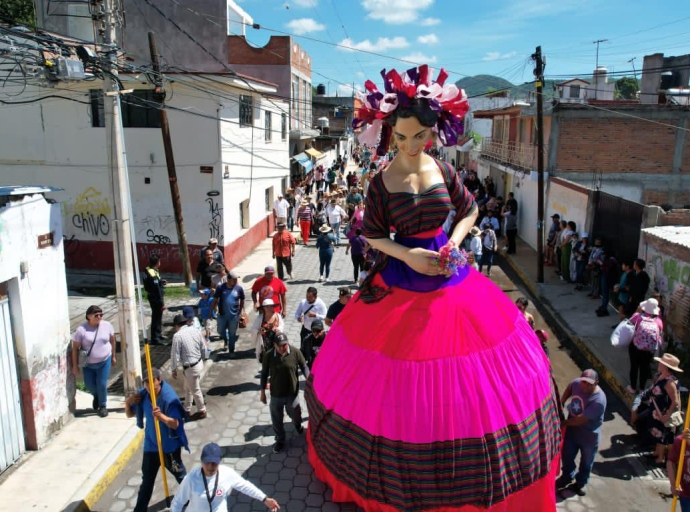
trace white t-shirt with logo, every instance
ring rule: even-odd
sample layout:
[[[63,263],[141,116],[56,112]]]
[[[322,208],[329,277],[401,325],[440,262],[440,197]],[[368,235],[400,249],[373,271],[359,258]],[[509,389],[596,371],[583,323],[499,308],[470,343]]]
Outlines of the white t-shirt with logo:
[[[201,467],[196,468],[186,475],[175,495],[170,508],[171,512],[181,512],[185,503],[189,502],[185,512],[227,512],[227,497],[233,489],[259,501],[263,501],[267,496],[252,483],[244,479],[234,470],[221,464],[218,468],[218,483],[216,488],[216,475],[206,478],[206,487],[204,483],[204,478]],[[209,505],[207,491],[213,498]]]

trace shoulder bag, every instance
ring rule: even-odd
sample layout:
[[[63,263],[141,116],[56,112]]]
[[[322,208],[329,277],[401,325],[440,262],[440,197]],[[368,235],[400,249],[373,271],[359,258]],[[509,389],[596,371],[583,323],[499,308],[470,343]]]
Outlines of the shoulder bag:
[[[78,367],[83,368],[89,364],[89,360],[90,354],[93,348],[97,341],[97,337],[98,331],[100,327],[100,322],[95,332],[93,342],[91,346],[88,351],[84,350],[81,344],[78,353]]]

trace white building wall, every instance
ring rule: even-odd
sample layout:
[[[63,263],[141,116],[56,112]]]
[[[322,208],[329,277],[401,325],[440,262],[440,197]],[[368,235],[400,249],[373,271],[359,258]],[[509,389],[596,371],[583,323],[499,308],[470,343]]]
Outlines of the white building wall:
[[[214,85],[222,94],[205,93],[186,86],[181,76],[168,90],[168,115],[186,232],[191,254],[195,256],[211,237],[219,238],[226,247],[244,232],[239,227],[238,202],[249,198],[249,182],[253,179],[250,220],[252,225],[266,218],[264,190],[272,187],[276,192],[288,171],[287,141],[281,141],[280,113],[273,113],[273,141],[264,141],[264,112],[256,108],[255,129],[238,127],[239,88]],[[53,99],[27,105],[3,107],[0,122],[0,184],[38,184],[59,186],[65,191],[53,195],[62,205],[68,260],[76,268],[108,269],[100,260],[111,262],[112,204],[107,165],[106,129],[92,127],[90,105],[61,99]],[[150,253],[157,252],[162,255],[164,269],[179,266],[179,255],[169,182],[161,132],[159,128],[124,128],[135,228],[140,257],[144,262]],[[100,88],[100,82],[72,85],[73,92],[61,93],[83,101],[88,100],[88,88]],[[32,97],[47,91],[35,89],[27,92]],[[225,165],[229,166],[229,179],[224,179]],[[126,87],[137,86],[125,81]],[[218,120],[221,111],[224,121]]]
[[[35,194],[0,207],[0,283],[7,283],[22,399],[25,435],[28,449],[37,449],[69,419],[69,407],[74,395],[74,382],[71,378],[71,362],[66,358],[70,352],[70,323],[68,309],[60,205],[48,203],[41,194]],[[38,236],[53,233],[54,245],[38,249]]]
[[[546,203],[546,225],[550,227],[551,222],[550,218],[553,214],[558,213],[561,220],[576,222],[577,230],[579,235],[588,230],[586,225],[589,200],[589,190],[582,188],[576,184],[560,178],[552,178],[548,183],[548,193]],[[593,244],[593,239],[589,241]]]
[[[271,215],[273,202],[288,184],[289,169],[290,165],[288,149],[289,141],[289,127],[285,134],[285,139],[281,130],[281,117],[283,113],[289,114],[287,102],[254,96],[254,128],[239,126],[239,103],[224,101],[220,114],[221,119],[220,130],[223,178],[224,228],[225,240],[234,240],[245,233],[258,222],[265,221],[266,217]],[[271,116],[271,127],[270,140],[266,140],[267,134],[265,120],[268,111]],[[241,224],[240,205],[246,202],[244,226]]]

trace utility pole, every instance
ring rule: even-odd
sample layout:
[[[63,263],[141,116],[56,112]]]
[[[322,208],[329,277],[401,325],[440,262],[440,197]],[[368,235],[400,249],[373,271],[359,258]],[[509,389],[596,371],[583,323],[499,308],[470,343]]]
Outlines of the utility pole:
[[[537,99],[537,154],[538,188],[538,218],[537,225],[538,229],[537,246],[537,283],[544,283],[544,143],[543,120],[543,78],[544,66],[542,55],[541,46],[536,46],[536,52],[531,56],[535,62],[535,68],[534,70]]]
[[[162,134],[171,194],[178,238],[178,242],[182,266],[183,275],[186,286],[190,286],[192,279],[192,275],[185,228],[184,223],[179,188],[176,174],[176,170],[167,114],[167,111],[163,108],[159,109]],[[160,76],[160,67],[155,39],[153,33],[149,31],[148,36],[151,58],[154,74],[154,79],[156,87],[155,92],[158,101],[163,105],[165,98],[165,93],[162,87],[162,80]]]
[[[117,79],[117,30],[119,23],[114,0],[104,0],[104,21],[103,42],[108,51],[108,71],[105,75],[103,87],[110,183],[113,205],[113,217],[112,228],[114,253],[116,290],[121,349],[123,360],[123,382],[126,395],[135,393],[138,387],[137,380],[141,375],[141,358],[136,313],[134,274],[130,229],[130,203],[128,177],[125,161],[125,144],[122,126],[120,97],[121,93]]]
[[[597,78],[595,81],[595,88],[594,93],[595,95],[594,99],[597,99],[598,85],[598,74],[596,70],[598,69],[599,65],[599,47],[601,43],[606,42],[609,40],[607,39],[599,39],[595,41],[594,40],[593,44],[596,44],[596,58],[595,71],[595,75]]]

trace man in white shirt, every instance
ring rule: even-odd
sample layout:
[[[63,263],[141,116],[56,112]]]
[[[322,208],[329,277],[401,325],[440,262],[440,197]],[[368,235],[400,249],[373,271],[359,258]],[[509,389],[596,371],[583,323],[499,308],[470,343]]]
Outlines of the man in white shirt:
[[[489,228],[496,232],[499,230],[500,226],[498,219],[493,216],[493,211],[488,210],[486,216],[482,220],[479,225],[479,229],[483,231],[487,228]]]
[[[328,220],[336,238],[336,243],[340,245],[340,229],[341,223],[347,220],[347,215],[343,208],[338,205],[336,199],[331,199],[329,204],[326,209],[327,210]]]
[[[470,230],[471,239],[470,244],[470,250],[474,255],[477,262],[481,261],[483,250],[483,245],[481,235],[481,230],[474,225]]]
[[[275,215],[276,224],[281,223],[287,224],[287,218],[290,205],[288,201],[284,197],[283,193],[280,193],[277,200],[274,201],[273,209],[274,217]]]
[[[276,500],[270,498],[253,484],[240,476],[235,470],[220,464],[222,457],[222,450],[217,443],[209,443],[203,447],[201,457],[201,466],[194,469],[186,475],[175,495],[170,508],[171,512],[182,512],[184,505],[187,503],[186,512],[228,512],[227,499],[233,489],[254,499],[261,501],[270,511],[274,512],[281,509]]]
[[[302,343],[306,337],[311,334],[311,329],[313,321],[317,319],[324,320],[327,313],[327,307],[323,300],[317,297],[318,293],[316,287],[308,287],[306,294],[306,298],[301,301],[297,308],[295,315],[295,319],[303,324],[300,335]]]

